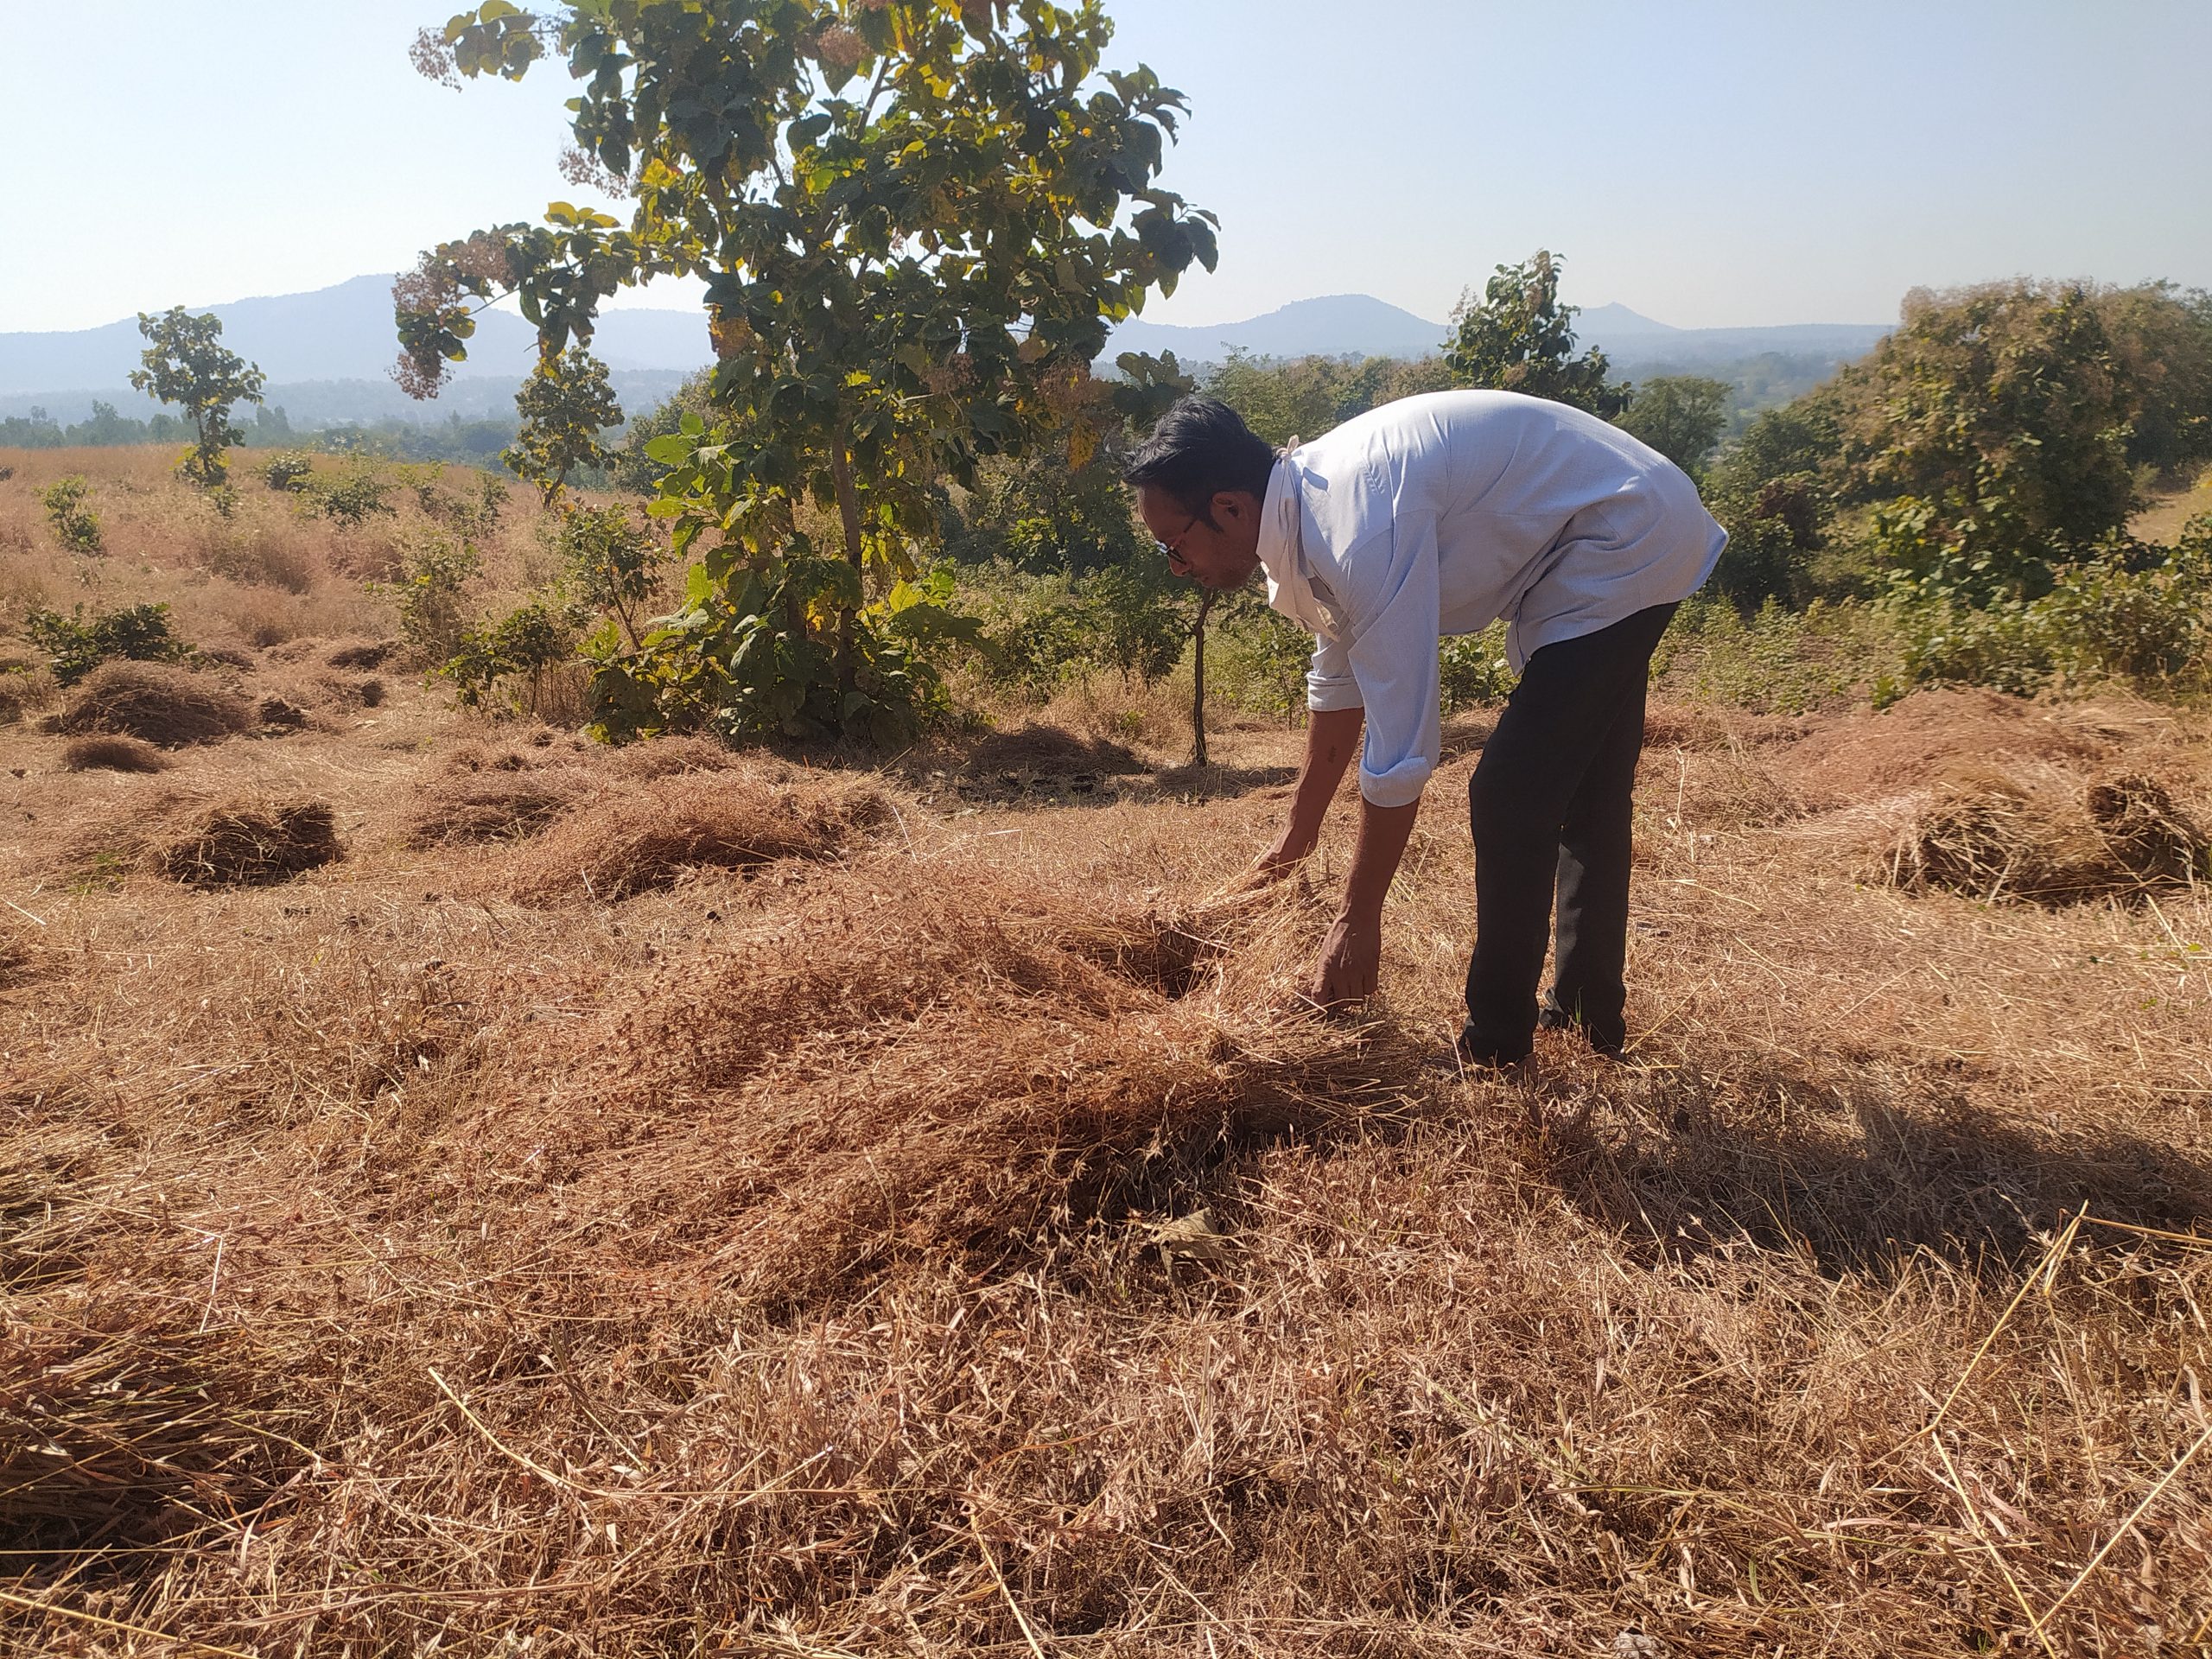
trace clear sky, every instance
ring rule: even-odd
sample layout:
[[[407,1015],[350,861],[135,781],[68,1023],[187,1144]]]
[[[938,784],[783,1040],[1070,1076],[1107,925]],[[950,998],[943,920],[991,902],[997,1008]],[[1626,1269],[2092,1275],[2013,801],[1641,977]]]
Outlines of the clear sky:
[[[1543,245],[1567,255],[1567,296],[1586,305],[1615,301],[1679,327],[1888,320],[1904,289],[2021,274],[2212,283],[2212,0],[1112,0],[1118,61],[1146,60],[1193,106],[1165,182],[1221,216],[1223,262],[1145,314],[1170,323],[1230,321],[1309,296],[1363,291],[1440,320],[1465,284]],[[548,65],[521,85],[474,81],[457,94],[416,78],[404,53],[416,28],[444,20],[448,0],[0,0],[0,153],[9,159],[0,256],[0,332],[86,327],[146,309],[304,289],[409,264],[423,246],[575,194],[556,173],[566,77]]]

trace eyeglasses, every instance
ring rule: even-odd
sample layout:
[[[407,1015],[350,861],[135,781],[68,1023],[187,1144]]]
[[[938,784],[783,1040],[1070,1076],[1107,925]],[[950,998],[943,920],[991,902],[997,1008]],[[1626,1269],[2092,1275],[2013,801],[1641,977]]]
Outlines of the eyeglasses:
[[[1171,566],[1178,575],[1183,574],[1180,566],[1179,546],[1204,516],[1193,514],[1173,542],[1154,537],[1155,546],[1167,559]]]

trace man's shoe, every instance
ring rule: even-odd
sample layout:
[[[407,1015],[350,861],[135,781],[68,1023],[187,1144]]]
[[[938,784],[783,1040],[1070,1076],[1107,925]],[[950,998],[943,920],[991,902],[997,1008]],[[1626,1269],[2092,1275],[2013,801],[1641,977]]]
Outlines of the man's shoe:
[[[1538,1024],[1541,1029],[1558,1031],[1580,1030],[1592,1049],[1601,1056],[1618,1061],[1623,1058],[1626,1045],[1625,1025],[1604,1028],[1593,1027],[1547,999],[1539,1007]]]
[[[1528,1058],[1532,1046],[1526,1045],[1515,1048],[1471,1039],[1464,1031],[1453,1046],[1453,1058],[1462,1071],[1503,1071],[1517,1066]]]

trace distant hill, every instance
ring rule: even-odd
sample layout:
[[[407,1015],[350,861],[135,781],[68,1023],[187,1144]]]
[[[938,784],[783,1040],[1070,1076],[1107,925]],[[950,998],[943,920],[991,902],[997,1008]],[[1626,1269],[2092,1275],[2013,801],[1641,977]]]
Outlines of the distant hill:
[[[310,293],[247,299],[207,307],[224,321],[224,344],[261,368],[276,392],[308,383],[376,383],[423,419],[442,420],[448,411],[447,399],[416,406],[391,387],[387,372],[397,355],[389,276],[364,276]],[[127,383],[145,345],[134,318],[86,330],[38,334],[0,334],[0,398],[10,404],[71,392],[134,405],[140,401]],[[688,372],[712,361],[703,312],[632,309],[608,312],[601,318],[593,348],[613,370]],[[535,332],[521,318],[496,309],[480,315],[463,372],[468,378],[499,381],[510,398],[514,383],[527,374],[536,356]],[[369,399],[381,409],[386,402],[379,391]]]
[[[1294,302],[1263,316],[1210,326],[1163,325],[1135,319],[1115,332],[1108,353],[1173,351],[1183,363],[1220,362],[1232,347],[1271,357],[1374,355],[1417,357],[1441,351],[1449,325],[1429,321],[1367,296],[1339,296]],[[1684,369],[1775,353],[1835,363],[1861,356],[1890,329],[1883,324],[1815,324],[1735,328],[1679,328],[1642,315],[1618,303],[1586,308],[1574,321],[1579,344],[1600,346],[1618,367],[1626,370],[1649,365]]]
[[[1574,321],[1579,343],[1600,346],[1617,367],[1624,371],[1647,366],[1688,369],[1701,363],[1716,364],[1772,354],[1840,363],[1862,356],[1891,329],[1889,324],[1803,324],[1732,328],[1680,328],[1647,318],[1617,302],[1586,308]]]
[[[1220,362],[1232,347],[1262,356],[1357,355],[1419,357],[1440,351],[1446,327],[1365,295],[1344,295],[1294,302],[1261,317],[1211,326],[1166,325],[1135,319],[1122,325],[1111,336],[1106,358],[1133,351],[1156,355],[1171,349],[1184,363]]]
[[[210,307],[224,321],[226,344],[260,367],[270,381],[269,397],[301,426],[390,417],[441,423],[451,414],[510,413],[512,391],[535,360],[535,334],[518,316],[496,310],[481,315],[461,378],[429,404],[408,400],[387,378],[396,353],[389,276],[370,275],[308,293],[251,298]],[[1219,363],[1232,347],[1268,357],[1371,355],[1418,357],[1441,350],[1447,327],[1366,295],[1341,295],[1298,301],[1259,317],[1204,327],[1129,321],[1115,332],[1107,353],[1173,351],[1185,364]],[[1577,320],[1580,340],[1602,346],[1623,374],[1713,366],[1771,353],[1816,367],[1862,355],[1886,330],[1885,326],[1812,324],[1750,328],[1675,328],[1614,303],[1586,308]],[[95,397],[143,415],[148,405],[127,384],[144,345],[133,318],[82,331],[0,334],[0,416],[24,413],[38,404],[65,421],[83,419]],[[645,408],[644,396],[712,361],[702,312],[625,308],[602,316],[593,347],[615,373],[626,407]]]

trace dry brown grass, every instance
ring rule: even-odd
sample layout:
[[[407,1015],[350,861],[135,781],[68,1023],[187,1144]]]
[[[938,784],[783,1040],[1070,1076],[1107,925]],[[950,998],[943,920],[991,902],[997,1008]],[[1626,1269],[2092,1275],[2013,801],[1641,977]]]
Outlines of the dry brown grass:
[[[173,763],[162,751],[135,737],[107,734],[73,738],[63,747],[62,764],[71,771],[105,770],[143,774],[162,771]]]
[[[279,882],[334,861],[344,855],[332,807],[321,802],[266,802],[248,800],[196,808],[149,835],[143,860],[147,868],[168,879],[198,887],[256,886]]]
[[[255,706],[236,690],[209,674],[151,663],[119,661],[100,664],[73,690],[59,720],[64,733],[124,734],[167,749],[213,742],[251,728],[256,722]]]
[[[1886,877],[1901,886],[1940,887],[1986,899],[2015,898],[2044,905],[2068,905],[2106,898],[2134,904],[2212,875],[2206,834],[2157,778],[2125,776],[2086,785],[2063,772],[2028,777],[1989,772],[1948,783],[1902,838],[1888,861]]]
[[[632,788],[610,791],[510,855],[494,880],[505,896],[523,903],[544,904],[567,899],[614,900],[674,884],[688,872],[703,869],[746,869],[781,860],[833,858],[860,834],[891,817],[893,810],[882,791],[866,780],[800,775],[781,767],[677,774]]]
[[[1229,732],[1215,785],[1082,807],[928,805],[887,782],[699,751],[669,763],[494,740],[401,688],[362,725],[186,751],[170,783],[63,771],[58,740],[22,734],[26,776],[0,775],[13,841],[0,882],[0,1643],[30,1653],[327,1655],[1530,1655],[1894,1656],[2189,1654],[2212,1628],[2212,1452],[2202,1397],[2212,1307],[2212,897],[2202,886],[2049,909],[1865,881],[1866,868],[1963,760],[2089,785],[2147,776],[2200,822],[2212,756],[2200,734],[2135,705],[1906,704],[1770,730],[1682,715],[1660,726],[1641,786],[1630,1068],[1548,1033],[1522,1074],[1465,1077],[1423,1061],[1449,1032],[1472,906],[1461,791],[1480,731],[1462,731],[1390,899],[1382,1001],[1364,1025],[1294,1018],[1283,1000],[1325,926],[1350,839],[1340,817],[1300,891],[1231,906],[1211,897],[1270,834],[1294,733]],[[329,801],[353,853],[321,874],[267,889],[70,880],[52,854],[166,790]],[[677,810],[831,826],[780,861],[734,869],[679,855],[683,880],[590,905],[512,902],[503,885],[572,831],[549,892]],[[442,790],[575,775],[579,804],[521,846],[407,845],[407,814]]]

